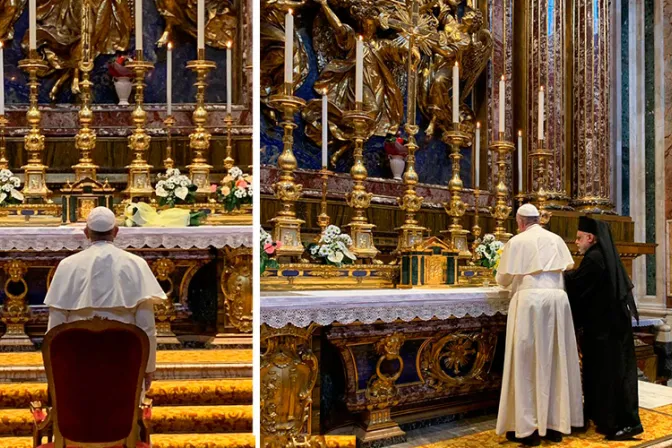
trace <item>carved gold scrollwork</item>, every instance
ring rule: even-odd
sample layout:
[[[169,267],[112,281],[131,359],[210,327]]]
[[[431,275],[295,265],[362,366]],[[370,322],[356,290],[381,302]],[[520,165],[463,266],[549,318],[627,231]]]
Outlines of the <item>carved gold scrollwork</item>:
[[[365,394],[367,410],[364,414],[364,433],[359,436],[364,441],[378,439],[387,439],[401,436],[405,434],[391,418],[391,408],[399,404],[399,394],[395,383],[400,377],[403,371],[404,363],[400,355],[400,350],[405,341],[404,336],[398,332],[380,339],[375,345],[376,352],[380,355],[376,365],[376,373],[369,380]],[[398,362],[398,367],[392,372],[385,373],[382,369],[384,362]]]
[[[260,370],[261,386],[260,392],[261,408],[261,438],[263,447],[312,446],[314,444],[308,432],[312,394],[318,375],[318,359],[310,349],[310,338],[317,325],[312,323],[308,328],[298,328],[290,324],[278,330],[262,324],[261,331],[261,339],[262,349]]]
[[[226,266],[222,273],[220,281],[220,285],[225,298],[225,305],[227,314],[228,322],[243,333],[252,333],[252,312],[253,308],[252,295],[252,249],[244,247],[233,249],[226,247],[225,254]]]
[[[5,323],[7,329],[0,341],[0,345],[8,344],[13,345],[32,345],[25,332],[25,324],[29,321],[30,313],[28,308],[25,302],[25,298],[28,292],[28,286],[24,278],[25,275],[28,271],[28,266],[24,261],[18,260],[14,260],[7,262],[4,266],[4,270],[8,277],[4,284],[5,302],[3,307],[1,320]],[[19,290],[15,289],[17,285],[21,286]],[[17,344],[17,340],[22,342]]]
[[[420,350],[421,373],[425,382],[433,388],[440,389],[455,387],[471,383],[484,381],[482,375],[492,359],[497,340],[497,334],[488,332],[479,332],[477,333],[452,333],[442,337],[429,339]]]
[[[158,281],[165,285],[169,285],[169,289],[165,293],[169,298],[154,306],[156,323],[157,335],[159,342],[166,343],[179,343],[171,328],[171,324],[176,318],[176,314],[173,299],[174,284],[171,276],[175,271],[176,267],[173,261],[167,258],[160,258],[152,264],[152,269]]]

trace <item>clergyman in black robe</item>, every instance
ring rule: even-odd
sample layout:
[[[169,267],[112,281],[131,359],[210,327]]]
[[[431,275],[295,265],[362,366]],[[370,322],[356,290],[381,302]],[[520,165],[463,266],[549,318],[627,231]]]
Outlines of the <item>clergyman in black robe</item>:
[[[614,244],[609,226],[604,222],[585,217],[580,217],[576,243],[584,257],[576,270],[565,272],[565,285],[573,312],[575,327],[584,329],[582,342],[585,419],[593,420],[599,431],[611,440],[627,440],[643,432],[638,410],[638,380],[632,323],[632,317],[639,319],[632,292],[633,286],[624,268]]]

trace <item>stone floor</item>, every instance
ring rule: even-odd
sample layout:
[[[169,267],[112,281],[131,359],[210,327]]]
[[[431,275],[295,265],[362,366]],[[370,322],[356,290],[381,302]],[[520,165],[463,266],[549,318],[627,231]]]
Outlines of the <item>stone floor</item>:
[[[464,419],[439,425],[426,427],[414,430],[408,431],[406,435],[407,442],[390,446],[393,448],[415,448],[471,434],[478,433],[494,429],[496,425],[496,414]],[[672,387],[668,387],[661,385],[639,381],[639,391],[640,407],[648,409],[652,409],[672,404]],[[662,446],[669,446],[669,444],[661,445]]]

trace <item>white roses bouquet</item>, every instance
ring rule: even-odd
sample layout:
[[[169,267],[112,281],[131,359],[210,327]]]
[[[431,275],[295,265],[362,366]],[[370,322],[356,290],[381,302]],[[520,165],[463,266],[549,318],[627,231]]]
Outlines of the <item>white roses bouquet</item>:
[[[252,176],[243,173],[241,169],[235,166],[229,169],[228,173],[223,179],[221,185],[215,188],[218,202],[222,203],[228,212],[238,209],[243,205],[252,204],[253,198],[253,193]]]
[[[18,189],[21,184],[19,178],[13,175],[11,171],[7,169],[2,169],[0,172],[0,206],[21,204],[24,200],[24,196]]]
[[[180,174],[179,169],[168,169],[165,175],[159,176],[161,180],[156,185],[155,192],[159,199],[159,205],[163,206],[167,205],[173,207],[177,204],[187,204],[194,203],[196,199],[197,186],[193,184],[191,180],[188,176]]]
[[[504,244],[502,242],[495,239],[494,235],[490,234],[485,234],[479,245],[476,248],[476,254],[480,257],[478,261],[480,265],[490,269],[496,269],[499,264],[499,262]]]
[[[351,264],[357,257],[349,250],[352,245],[352,240],[349,235],[341,233],[340,228],[334,225],[330,225],[325,230],[317,243],[312,243],[308,248],[312,258],[323,263],[340,267],[344,264]]]

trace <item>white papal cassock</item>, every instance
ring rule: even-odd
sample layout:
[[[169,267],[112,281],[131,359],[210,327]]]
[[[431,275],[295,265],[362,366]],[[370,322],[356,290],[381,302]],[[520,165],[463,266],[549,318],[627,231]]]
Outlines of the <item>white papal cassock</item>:
[[[156,334],[154,312],[154,305],[167,297],[144,259],[114,246],[111,242],[99,241],[93,243],[90,247],[61,261],[56,270],[45,299],[45,304],[50,307],[48,330],[60,324],[99,317],[136,325],[147,333],[150,343],[150,351],[146,372],[153,372],[156,368]]]
[[[548,428],[569,435],[572,426],[583,427],[582,391],[578,352],[570,306],[564,287],[562,271],[573,267],[573,259],[563,239],[537,225],[533,225],[515,236],[504,246],[497,274],[497,283],[511,288],[511,300],[508,312],[504,369],[496,432],[500,435],[513,430],[519,438],[529,437],[536,429],[543,438]]]

